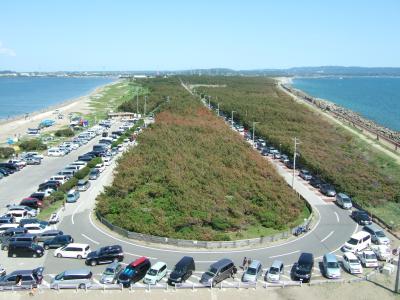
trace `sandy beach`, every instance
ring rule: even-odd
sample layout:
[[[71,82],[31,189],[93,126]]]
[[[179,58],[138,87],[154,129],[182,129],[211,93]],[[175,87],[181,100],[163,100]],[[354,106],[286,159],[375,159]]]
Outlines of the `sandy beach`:
[[[91,98],[100,96],[105,88],[110,85],[115,84],[115,81],[106,85],[101,86],[92,91],[90,94],[86,95],[66,101],[57,105],[52,106],[40,112],[33,112],[28,115],[28,119],[22,116],[9,120],[0,120],[0,145],[5,145],[8,138],[13,138],[17,137],[20,138],[26,136],[28,128],[37,128],[40,122],[45,119],[51,119],[56,121],[55,125],[44,129],[40,132],[53,131],[69,124],[68,114],[75,113],[85,114],[90,112],[90,106],[89,106]],[[58,114],[63,114],[63,119],[58,119]]]

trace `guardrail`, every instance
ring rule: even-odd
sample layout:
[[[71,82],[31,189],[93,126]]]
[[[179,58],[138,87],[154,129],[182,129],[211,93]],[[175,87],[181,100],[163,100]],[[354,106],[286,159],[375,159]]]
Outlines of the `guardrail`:
[[[111,230],[127,238],[151,243],[166,244],[179,247],[183,247],[204,248],[208,249],[217,248],[237,248],[249,246],[263,245],[281,240],[287,239],[293,235],[293,232],[298,226],[289,229],[273,235],[250,239],[227,241],[207,241],[187,240],[162,237],[139,233],[129,231],[118,226],[114,225],[101,215],[100,213],[96,212],[97,219]],[[309,227],[314,217],[314,213],[311,206],[306,201],[306,204],[311,212],[310,216],[304,222],[303,226]]]

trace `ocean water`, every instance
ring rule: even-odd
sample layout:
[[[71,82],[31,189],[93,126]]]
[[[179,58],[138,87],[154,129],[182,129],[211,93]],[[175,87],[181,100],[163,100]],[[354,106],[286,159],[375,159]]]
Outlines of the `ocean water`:
[[[97,87],[112,82],[116,78],[94,77],[78,77],[74,78],[54,77],[0,77],[0,119],[5,119],[16,116],[41,110],[74,98],[88,94]]]
[[[400,77],[322,77],[320,78],[295,78],[292,83],[292,86],[303,91],[312,96],[328,100],[358,113],[366,118],[386,127],[395,130],[400,131]]]

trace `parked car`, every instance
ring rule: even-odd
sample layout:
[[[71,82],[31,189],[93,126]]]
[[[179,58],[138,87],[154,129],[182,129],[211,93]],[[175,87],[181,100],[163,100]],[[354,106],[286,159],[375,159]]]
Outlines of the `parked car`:
[[[362,225],[371,225],[372,223],[372,219],[367,212],[359,210],[355,210],[357,211],[352,211],[351,217],[359,224]]]
[[[289,160],[285,162],[286,167],[289,169],[293,169],[294,167],[294,165],[292,161]]]
[[[262,274],[262,265],[260,261],[256,260],[252,260],[251,264],[248,267],[243,274],[242,279],[243,282],[256,282],[258,279]]]
[[[81,259],[86,258],[89,253],[91,252],[90,247],[88,244],[71,243],[67,245],[59,248],[54,251],[54,256],[60,258],[64,258],[62,257],[69,258],[74,258]]]
[[[31,257],[35,258],[43,256],[44,252],[44,248],[39,245],[35,243],[27,242],[13,242],[9,244],[8,249],[8,257]]]
[[[144,284],[150,284],[154,285],[156,284],[166,276],[167,272],[167,267],[166,263],[162,262],[157,262],[148,270],[143,280]]]
[[[75,202],[80,198],[80,194],[78,190],[76,189],[72,189],[67,193],[67,197],[66,202],[70,203],[74,203]]]
[[[32,157],[30,157],[26,159],[26,164],[29,165],[40,165],[42,160],[38,158]]]
[[[336,196],[336,201],[337,205],[343,208],[344,209],[351,209],[352,207],[352,202],[351,198],[347,195],[343,193],[338,193]]]
[[[50,189],[54,191],[57,191],[61,184],[57,181],[48,181],[39,185],[38,190],[39,191],[43,192]]]
[[[272,283],[279,282],[281,274],[283,274],[284,270],[284,265],[282,261],[275,260],[267,271],[264,278],[265,281],[272,282]]]
[[[43,242],[47,240],[52,239],[57,236],[63,235],[63,231],[59,230],[48,230],[43,232],[39,234],[38,235],[38,242]]]
[[[9,216],[5,215],[6,216],[1,216],[0,219],[0,227],[3,224],[11,224],[15,223],[15,218],[13,216]]]
[[[59,182],[59,185],[61,185],[67,182],[70,179],[67,176],[63,175],[54,175],[56,176],[52,176],[49,180],[50,182],[54,182],[53,181]]]
[[[323,255],[322,267],[323,265],[323,272],[325,276],[326,277],[330,279],[337,279],[341,277],[341,272],[339,263],[335,255],[330,253]]]
[[[390,247],[387,245],[371,245],[371,249],[372,249],[379,260],[384,261],[385,261],[391,258],[391,254],[392,255]]]
[[[119,274],[117,282],[125,287],[130,287],[131,284],[139,281],[144,278],[144,277],[151,266],[150,261],[145,257],[141,257],[136,260],[130,264]]]
[[[9,247],[10,244],[16,242],[35,243],[37,243],[37,237],[36,235],[25,232],[26,233],[17,234],[3,241],[1,247],[2,250],[8,251]]]
[[[66,155],[66,153],[62,150],[59,148],[50,148],[49,150],[48,148],[47,155],[49,156],[56,157],[60,157]]]
[[[80,269],[76,270],[67,270],[55,276],[52,280],[50,284],[50,288],[54,289],[65,288],[77,288],[82,289],[89,288],[93,283],[92,279],[93,275],[91,271],[86,269]]]
[[[84,191],[88,190],[91,184],[90,183],[87,179],[81,179],[83,180],[79,180],[77,186],[77,190],[81,192]]]
[[[202,274],[200,281],[203,285],[210,286],[214,287],[215,285],[224,280],[230,277],[233,277],[237,270],[233,262],[229,259],[224,258],[212,264],[206,272]]]
[[[343,249],[346,252],[350,252],[355,253],[363,250],[370,246],[371,242],[371,237],[369,233],[362,231],[361,231],[352,235],[348,241],[344,244]]]
[[[103,284],[112,284],[116,283],[118,277],[121,272],[122,272],[123,268],[122,264],[118,262],[114,262],[107,266],[100,279],[100,283]]]
[[[313,188],[317,188],[319,189],[324,182],[322,179],[316,176],[313,176],[309,182],[311,186],[315,187]]]
[[[362,274],[363,270],[362,266],[360,262],[354,253],[349,252],[345,252],[343,256],[343,268],[348,272],[351,274]]]
[[[20,285],[21,287],[26,288],[36,287],[42,283],[43,276],[43,272],[44,268],[40,267],[32,270],[20,270],[14,271],[7,275],[1,276],[0,279],[0,286],[3,287],[8,287],[15,286],[18,277],[21,278]]]
[[[324,183],[326,184],[321,184],[320,188],[320,192],[326,196],[331,197],[335,197],[336,195],[336,191],[332,185],[330,184]]]
[[[19,224],[22,228],[23,227],[27,224],[33,224],[35,223],[40,224],[44,226],[49,226],[49,223],[47,221],[43,221],[36,218],[31,218],[27,219],[24,219],[19,222]]]
[[[309,171],[305,169],[301,169],[299,173],[299,176],[303,179],[307,181],[311,180],[312,179],[312,175]]]
[[[43,202],[40,200],[36,198],[27,197],[29,198],[24,198],[20,203],[19,205],[31,207],[31,208],[36,209],[41,208],[43,206]]]
[[[97,169],[95,168],[91,170],[89,174],[89,179],[92,180],[96,180],[100,175],[100,171]]]
[[[58,235],[50,239],[48,239],[43,242],[43,248],[47,250],[51,248],[59,248],[65,246],[74,242],[73,238],[69,235]]]
[[[173,270],[170,274],[168,280],[168,284],[173,285],[184,282],[192,275],[195,270],[195,263],[193,257],[185,256],[175,265],[175,266]]]
[[[5,231],[0,238],[1,242],[1,250],[8,250],[8,246],[12,237],[23,235],[27,233],[27,229],[19,227],[15,228],[10,228]]]
[[[313,254],[309,253],[301,253],[297,263],[295,264],[294,269],[293,277],[297,280],[301,280],[303,282],[308,282],[311,280],[312,272],[314,265],[314,258]]]
[[[369,225],[367,225],[363,227],[363,231],[368,232],[371,236],[371,241],[376,244],[381,245],[386,245],[390,244],[390,240],[385,234],[383,229],[377,225],[373,224]]]
[[[98,264],[108,263],[117,261],[119,262],[123,261],[124,257],[123,248],[119,245],[111,245],[113,246],[109,246],[103,247],[95,251],[90,252],[87,256],[85,263],[88,265],[94,266]]]
[[[18,223],[23,219],[25,219],[29,218],[28,212],[25,210],[12,210],[7,212],[7,216],[10,216],[14,217],[15,222]]]
[[[27,216],[30,217],[36,217],[37,213],[36,209],[34,209],[28,206],[16,205],[10,205],[12,206],[8,206],[8,210],[7,214],[11,214],[13,212],[26,212]]]
[[[50,195],[45,192],[34,192],[36,193],[32,193],[30,196],[30,198],[34,198],[37,199],[41,201],[43,201],[44,198]]]
[[[40,223],[27,223],[29,224],[25,224],[22,226],[28,230],[28,233],[36,234],[40,234],[51,229],[50,227]]]
[[[375,254],[372,250],[365,250],[358,253],[358,257],[363,266],[367,268],[375,268],[379,266],[378,260],[376,255]]]

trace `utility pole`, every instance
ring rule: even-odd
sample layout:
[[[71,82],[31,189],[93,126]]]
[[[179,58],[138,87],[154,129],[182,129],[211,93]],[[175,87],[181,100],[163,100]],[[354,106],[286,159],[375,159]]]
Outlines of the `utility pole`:
[[[396,276],[395,289],[395,293],[400,293],[400,247],[398,250],[398,256],[397,271]]]
[[[233,129],[233,114],[237,111],[232,111],[231,114],[231,126]]]
[[[293,170],[292,185],[292,189],[294,189],[295,170],[296,166],[297,147],[298,143],[299,145],[300,143],[296,137],[294,139],[294,147],[293,164]]]
[[[260,122],[253,122],[253,128],[252,137],[253,145],[254,147],[255,133],[255,124],[258,124]]]
[[[144,105],[144,116],[146,116],[146,112],[147,100],[147,96],[145,96],[144,99],[145,100]]]

